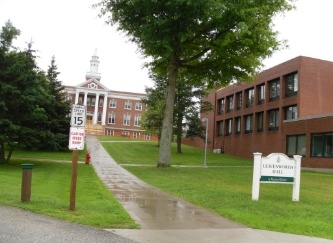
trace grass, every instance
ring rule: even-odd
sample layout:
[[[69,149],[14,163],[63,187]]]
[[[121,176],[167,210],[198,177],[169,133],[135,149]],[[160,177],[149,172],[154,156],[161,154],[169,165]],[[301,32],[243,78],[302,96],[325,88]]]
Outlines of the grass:
[[[156,142],[137,140],[131,140],[127,138],[99,137],[103,145],[119,164],[128,165],[124,167],[143,180],[161,189],[202,207],[206,208],[218,214],[253,228],[333,239],[333,174],[302,171],[301,176],[300,202],[292,202],[292,186],[284,184],[261,184],[259,201],[251,201],[253,161],[220,154],[207,153],[207,168],[203,168],[204,150],[183,145],[183,154],[176,154],[176,145],[172,144],[172,168],[157,168],[158,147]],[[69,211],[69,196],[71,167],[69,163],[54,163],[30,160],[34,163],[33,173],[32,200],[28,203],[20,202],[21,165],[22,161],[15,159],[8,165],[0,165],[0,204],[18,207],[78,223],[90,225],[102,228],[134,228],[138,227],[117,201],[101,182],[90,165],[79,164],[78,175],[76,208],[74,212]],[[58,158],[69,161],[72,153],[40,153],[24,151],[15,151],[15,156],[28,158],[35,157],[42,159],[46,157],[51,160]],[[79,155],[84,161],[84,150]],[[130,166],[135,164],[150,166]]]
[[[282,232],[333,239],[333,226],[332,222],[333,216],[333,174],[330,174],[302,171],[301,176],[300,202],[292,202],[292,185],[284,184],[261,184],[259,201],[252,201],[251,197],[252,189],[252,160],[241,159],[221,154],[207,153],[207,162],[208,168],[203,168],[203,150],[183,145],[183,154],[175,154],[176,147],[173,143],[172,152],[172,165],[180,165],[169,168],[156,168],[156,164],[158,153],[156,142],[140,142],[101,143],[118,163],[126,165],[126,169],[148,183],[195,204],[206,208],[223,216],[246,225],[252,228]],[[150,165],[152,166],[129,166],[134,164]]]
[[[62,151],[41,151],[25,150],[17,148],[16,148],[13,153],[12,157],[13,159],[17,158],[24,159],[28,159],[26,160],[33,159],[52,160],[71,161],[72,159],[72,155],[74,153],[70,150]],[[85,156],[86,150],[83,150],[78,152],[78,161],[83,161],[85,160]]]
[[[27,203],[21,202],[21,183],[22,173],[21,164],[26,162],[21,160],[13,160],[8,164],[4,165],[0,165],[0,182],[1,186],[0,195],[0,204],[17,207],[38,213],[66,220],[80,224],[88,225],[100,228],[138,228],[134,221],[119,203],[115,197],[111,194],[100,180],[93,169],[92,166],[80,163],[78,165],[78,173],[76,189],[76,204],[75,211],[69,211],[71,174],[71,163],[55,163],[30,160],[34,164],[32,172],[31,201]]]

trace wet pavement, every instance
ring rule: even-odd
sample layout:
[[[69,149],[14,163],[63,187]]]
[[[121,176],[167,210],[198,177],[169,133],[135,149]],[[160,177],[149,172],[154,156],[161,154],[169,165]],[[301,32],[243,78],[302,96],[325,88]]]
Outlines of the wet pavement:
[[[105,229],[116,234],[142,243],[149,242],[156,242],[163,243],[171,242],[175,243],[180,242],[232,242],[236,243],[265,242],[279,242],[310,243],[333,242],[329,240],[303,236],[258,230],[254,230],[235,222],[217,215],[207,210],[192,204],[160,190],[140,180],[135,176],[124,169],[113,160],[103,147],[95,136],[86,136],[87,147],[91,156],[91,163],[100,178],[112,193],[122,204],[132,217],[142,228],[138,230],[120,229]]]

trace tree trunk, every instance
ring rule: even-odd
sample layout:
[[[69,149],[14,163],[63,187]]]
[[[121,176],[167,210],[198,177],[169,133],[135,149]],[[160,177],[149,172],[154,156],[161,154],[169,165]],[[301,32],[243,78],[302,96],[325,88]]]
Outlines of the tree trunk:
[[[174,102],[176,90],[176,86],[178,71],[178,67],[175,63],[174,58],[170,63],[168,71],[168,80],[166,88],[165,97],[165,105],[163,113],[163,118],[161,135],[159,153],[157,167],[168,167],[172,164],[170,162],[171,160],[171,144],[173,131],[173,120]]]
[[[6,163],[9,163],[10,160],[13,152],[13,146],[10,145],[8,148],[9,152],[8,150],[8,155],[6,161]]]
[[[0,145],[0,164],[2,164],[6,163],[5,156],[5,151],[4,142],[1,142]]]
[[[181,142],[182,137],[182,133],[183,129],[182,131],[183,125],[182,127],[183,116],[182,112],[178,112],[177,123],[177,128],[176,126],[177,132],[176,131],[177,137],[177,153],[182,153]]]

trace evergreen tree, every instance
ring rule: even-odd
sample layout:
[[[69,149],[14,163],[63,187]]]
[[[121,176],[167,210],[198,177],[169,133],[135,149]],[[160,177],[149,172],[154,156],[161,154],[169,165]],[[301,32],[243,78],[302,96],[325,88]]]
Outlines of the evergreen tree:
[[[65,146],[65,137],[68,137],[69,120],[65,121],[68,114],[68,104],[64,105],[61,101],[61,89],[56,85],[52,88],[44,72],[39,69],[36,63],[36,51],[32,49],[32,43],[29,43],[27,49],[23,51],[18,51],[11,46],[13,39],[19,35],[20,31],[7,22],[0,34],[0,163],[9,162],[15,145],[32,149],[42,149],[55,150]],[[8,151],[7,159],[5,153],[5,147]]]

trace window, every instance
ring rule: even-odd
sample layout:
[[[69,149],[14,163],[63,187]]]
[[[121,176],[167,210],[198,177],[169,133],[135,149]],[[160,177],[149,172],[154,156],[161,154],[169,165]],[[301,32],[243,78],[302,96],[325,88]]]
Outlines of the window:
[[[241,117],[237,117],[235,118],[236,128],[236,134],[240,134],[241,132]]]
[[[96,98],[92,98],[91,105],[91,106],[95,106]]]
[[[257,120],[257,132],[263,132],[263,126],[264,116],[264,112],[259,112],[259,114],[258,112],[256,116]]]
[[[114,136],[114,131],[112,130],[106,130],[106,135],[109,136]]]
[[[299,155],[305,156],[306,154],[306,136],[304,135],[289,135],[291,136],[287,136],[287,154],[288,156]]]
[[[67,95],[65,99],[65,101],[70,102],[71,104],[72,100],[72,96],[68,95]]]
[[[100,122],[101,122],[102,118],[102,113],[100,111],[98,114],[97,121]]]
[[[223,136],[223,121],[218,121],[217,124],[217,136]]]
[[[137,102],[135,106],[135,110],[140,110],[141,112],[142,108],[142,103],[141,102]]]
[[[274,80],[269,82],[270,100],[270,101],[279,99],[280,95],[280,80],[278,79]]]
[[[99,106],[102,107],[103,107],[103,105],[104,99],[99,99]]]
[[[254,88],[246,90],[246,107],[252,107],[254,102]]]
[[[140,133],[138,132],[133,132],[133,138],[140,138]]]
[[[226,119],[226,135],[231,135],[232,133],[232,119],[228,119],[227,121]]]
[[[149,134],[144,134],[144,140],[151,140],[151,135]]]
[[[140,122],[141,116],[140,115],[136,115],[134,119],[134,126],[140,126]]]
[[[127,131],[123,131],[122,133],[122,137],[123,136],[127,137],[131,134]]]
[[[87,97],[87,106],[90,106],[91,104],[91,98],[89,97]]]
[[[258,89],[258,104],[263,104],[265,100],[265,84],[262,84],[257,87]]]
[[[130,124],[130,115],[128,114],[124,114],[123,126],[124,125],[129,126]]]
[[[285,120],[288,120],[297,119],[297,106],[288,106],[290,107],[286,107],[285,110]]]
[[[219,115],[224,114],[224,105],[225,107],[224,102],[224,98],[219,100],[218,100],[219,114]]]
[[[311,157],[333,157],[332,149],[333,141],[333,132],[329,132],[331,133],[312,134],[311,137]]]
[[[79,105],[82,105],[83,103],[83,98],[84,97],[80,96],[78,102]]]
[[[116,108],[117,101],[115,99],[111,99],[109,105],[110,108]]]
[[[242,107],[242,92],[238,92],[236,95],[237,109],[238,110],[240,110]]]
[[[279,126],[279,110],[277,109],[273,110],[271,110],[267,113],[269,113],[269,124],[268,129],[271,130],[278,130]]]
[[[285,84],[286,82],[285,89],[285,96],[288,97],[292,96],[297,95],[298,89],[298,73],[293,73],[286,76],[285,77]]]
[[[252,114],[250,115],[246,115],[245,118],[245,133],[252,133],[253,125],[253,116]]]
[[[131,102],[130,101],[126,101],[125,104],[124,109],[129,109],[130,111],[131,107]]]
[[[108,116],[108,124],[115,124],[115,113],[111,112],[113,113],[109,113]]]
[[[229,112],[233,111],[234,107],[234,104],[233,95],[229,96],[227,98],[228,105],[227,103],[228,111]]]

